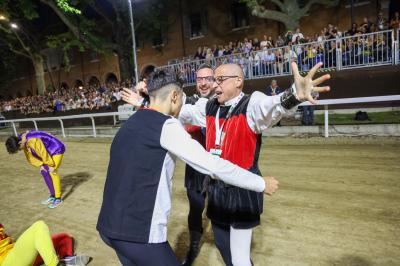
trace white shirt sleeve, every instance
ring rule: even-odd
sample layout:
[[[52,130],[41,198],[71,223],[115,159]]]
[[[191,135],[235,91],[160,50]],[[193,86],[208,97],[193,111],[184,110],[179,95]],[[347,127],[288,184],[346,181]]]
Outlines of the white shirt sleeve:
[[[180,120],[182,124],[194,125],[204,127],[206,126],[206,105],[209,99],[205,98],[200,98],[194,105],[192,104],[184,104],[179,114],[179,122]]]
[[[268,96],[261,92],[255,91],[251,96],[247,109],[246,117],[249,126],[255,133],[259,134],[263,131],[275,124],[284,116],[289,116],[294,114],[297,109],[297,106],[289,110],[285,109],[281,104],[280,95]]]
[[[160,142],[161,146],[166,149],[172,154],[178,157],[196,170],[204,174],[210,175],[212,178],[221,180],[228,184],[257,192],[263,192],[265,188],[265,182],[263,178],[235,165],[228,161],[207,152],[197,141],[193,140],[189,134],[185,131],[183,127],[177,119],[171,118],[164,123],[161,135]]]

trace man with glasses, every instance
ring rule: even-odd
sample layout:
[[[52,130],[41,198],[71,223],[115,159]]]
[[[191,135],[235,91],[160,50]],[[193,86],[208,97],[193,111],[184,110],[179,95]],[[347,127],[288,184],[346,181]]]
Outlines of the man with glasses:
[[[204,186],[207,176],[195,170],[188,164],[186,164],[185,173],[185,186],[187,190],[187,195],[189,202],[188,224],[190,236],[190,243],[189,250],[181,266],[187,266],[191,265],[199,253],[200,249],[200,241],[203,233],[202,220],[202,214],[204,210],[206,193]],[[214,87],[213,89],[214,75],[213,70],[211,66],[207,64],[202,64],[198,69],[196,75],[196,88],[198,95],[193,96],[186,100],[186,103],[190,103],[194,105],[199,99],[203,98],[208,100],[214,96]],[[187,132],[205,148],[205,128],[198,126],[188,125],[185,127]]]
[[[216,97],[208,100],[201,98],[194,105],[188,104],[183,105],[179,114],[179,120],[184,124],[198,125],[206,128],[206,149],[212,154],[222,158],[254,173],[259,173],[258,160],[262,137],[262,132],[269,128],[280,120],[282,116],[293,115],[300,103],[306,101],[315,104],[312,93],[320,93],[329,91],[329,86],[318,86],[331,78],[328,74],[312,79],[323,63],[316,64],[305,77],[300,76],[297,63],[292,62],[292,69],[294,77],[294,84],[288,89],[279,95],[269,96],[257,91],[250,96],[243,93],[244,77],[242,68],[235,64],[225,64],[218,67],[214,72],[214,81],[213,85]],[[252,265],[250,254],[251,241],[253,228],[260,224],[260,216],[263,210],[263,195],[249,190],[233,187],[220,180],[212,180],[207,190],[208,194],[208,202],[207,215],[212,222],[215,242],[226,265],[245,266]],[[135,93],[131,92],[123,97],[125,101],[134,104],[138,97]],[[272,185],[277,181],[266,178],[266,186]]]
[[[254,173],[260,174],[258,160],[262,137],[262,132],[269,128],[280,120],[282,116],[291,115],[296,111],[297,105],[304,101],[315,103],[311,93],[330,91],[328,86],[316,87],[330,78],[328,74],[313,80],[313,76],[322,65],[321,62],[312,68],[306,77],[300,76],[296,62],[291,64],[294,75],[294,83],[291,88],[278,95],[269,96],[257,91],[250,95],[246,95],[242,92],[244,80],[243,71],[237,64],[227,64],[219,66],[214,73],[214,85],[216,97],[207,102],[204,110],[186,105],[182,107],[179,118],[185,124],[191,123],[206,126],[206,149],[214,155],[220,157],[244,168]],[[211,180],[208,189],[208,201],[207,216],[211,221],[214,234],[215,243],[221,254],[226,265],[252,266],[250,251],[253,228],[260,224],[260,216],[263,210],[263,194],[231,186],[220,180]]]

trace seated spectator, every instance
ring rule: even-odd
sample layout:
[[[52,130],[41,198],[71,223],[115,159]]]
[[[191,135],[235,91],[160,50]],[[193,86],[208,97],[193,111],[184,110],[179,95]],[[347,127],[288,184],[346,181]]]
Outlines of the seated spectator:
[[[120,101],[122,97],[120,89],[117,87],[114,89],[114,91],[112,95],[115,99],[116,101]]]

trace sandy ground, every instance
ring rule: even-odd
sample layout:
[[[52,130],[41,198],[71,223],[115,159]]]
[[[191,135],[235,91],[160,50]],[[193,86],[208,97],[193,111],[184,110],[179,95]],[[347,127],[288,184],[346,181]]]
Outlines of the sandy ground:
[[[264,140],[260,163],[263,174],[275,176],[280,182],[280,191],[272,197],[267,197],[261,225],[254,232],[252,254],[255,265],[400,265],[400,139],[392,138],[331,138],[327,140],[322,138],[270,138]],[[67,140],[67,152],[60,170],[64,202],[58,209],[50,210],[38,203],[48,195],[38,170],[28,165],[22,153],[11,157],[4,149],[0,149],[0,174],[1,182],[0,205],[0,222],[4,224],[10,234],[16,237],[34,221],[42,219],[49,225],[53,233],[64,231],[74,236],[78,241],[77,252],[91,255],[94,259],[91,265],[120,265],[113,251],[101,241],[95,228],[101,201],[111,139]],[[178,163],[175,176],[173,208],[169,224],[168,239],[180,259],[184,256],[188,242],[186,219],[188,205],[183,184],[183,163]],[[204,223],[206,230],[201,253],[195,264],[215,266],[224,265],[214,244],[209,221],[204,217]]]

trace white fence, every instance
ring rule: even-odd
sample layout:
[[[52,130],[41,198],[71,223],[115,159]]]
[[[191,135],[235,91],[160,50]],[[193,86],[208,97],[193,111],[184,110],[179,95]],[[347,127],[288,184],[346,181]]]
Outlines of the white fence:
[[[24,122],[32,122],[34,126],[35,130],[39,130],[37,123],[39,121],[59,121],[61,130],[62,137],[66,137],[64,125],[63,120],[68,120],[86,118],[90,119],[92,124],[92,136],[97,138],[96,128],[95,117],[106,117],[113,116],[114,125],[116,125],[118,117],[123,116],[121,117],[126,117],[126,115],[132,115],[135,111],[126,111],[124,112],[117,112],[99,113],[91,114],[75,115],[65,116],[53,117],[31,118],[20,119],[8,120],[3,120],[2,123],[9,123],[12,125],[15,135],[17,135],[17,131],[15,123]]]
[[[56,117],[35,118],[31,118],[10,120],[5,120],[1,123],[11,123],[15,135],[17,135],[16,123],[23,122],[27,122],[31,121],[33,123],[35,130],[38,130],[37,121],[59,121],[60,123],[61,133],[63,137],[66,137],[64,125],[62,120],[77,119],[86,118],[91,119],[92,125],[92,135],[85,135],[88,137],[97,137],[95,120],[94,117],[104,117],[113,116],[115,125],[117,121],[117,117],[125,117],[128,115],[132,115],[135,111],[127,111],[123,112],[119,112],[101,113],[92,114],[76,115]],[[400,95],[392,95],[388,96],[363,97],[357,98],[349,98],[335,99],[319,100],[317,105],[324,106],[324,116],[325,120],[324,125],[324,136],[329,138],[329,117],[328,106],[332,106],[344,104],[370,103],[379,102],[385,102],[400,101]],[[299,106],[310,105],[312,104],[305,102]]]
[[[385,102],[400,101],[400,95],[392,95],[388,96],[382,96],[366,97],[350,98],[334,99],[318,100],[317,104],[315,105],[324,106],[324,135],[325,137],[329,137],[329,117],[328,106],[345,104],[368,103],[381,102]],[[304,103],[300,104],[300,106],[311,105],[308,101]]]

